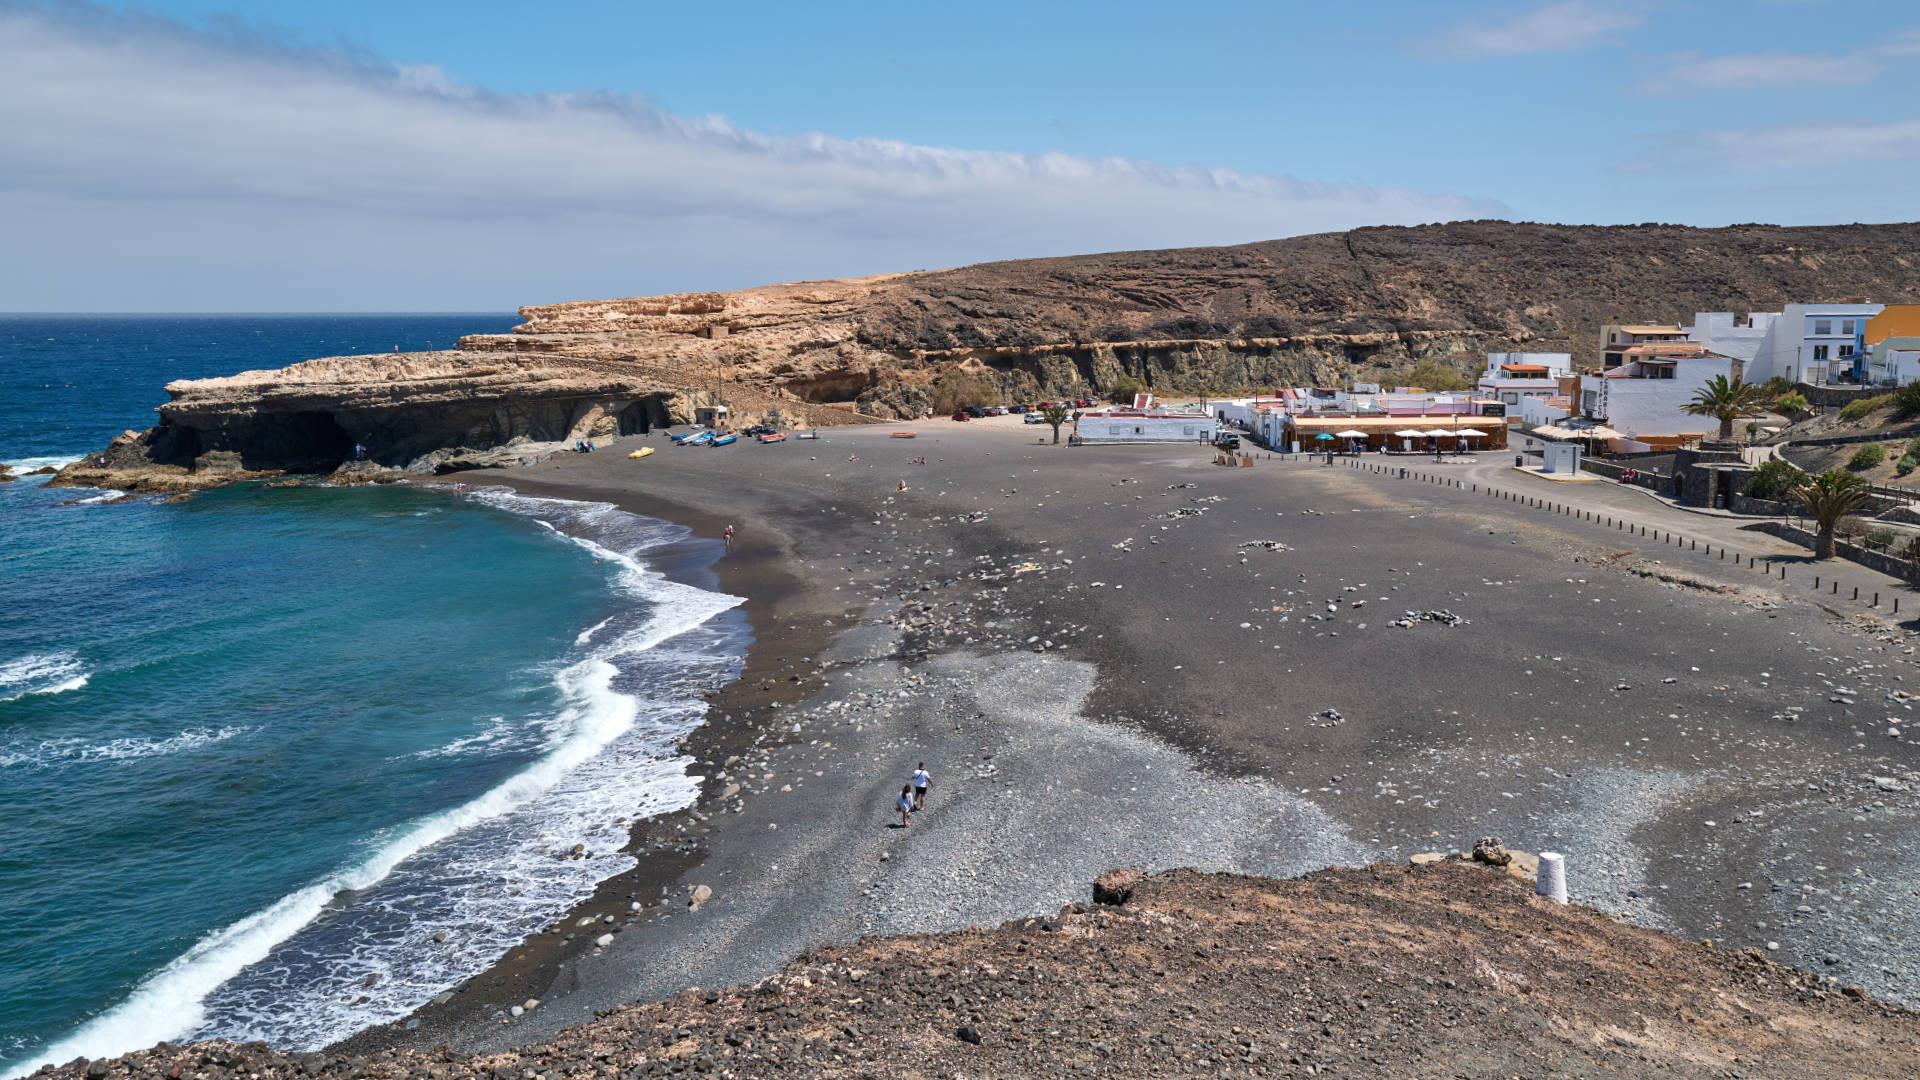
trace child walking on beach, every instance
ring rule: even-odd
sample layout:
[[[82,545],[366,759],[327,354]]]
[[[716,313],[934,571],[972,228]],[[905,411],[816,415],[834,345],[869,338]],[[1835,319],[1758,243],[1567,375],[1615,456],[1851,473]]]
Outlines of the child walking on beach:
[[[924,810],[925,801],[931,778],[924,762],[920,762],[911,777],[911,786],[913,790],[913,809],[917,811]]]
[[[901,817],[901,828],[910,827],[910,819],[914,806],[913,799],[910,786],[904,784],[896,805]]]

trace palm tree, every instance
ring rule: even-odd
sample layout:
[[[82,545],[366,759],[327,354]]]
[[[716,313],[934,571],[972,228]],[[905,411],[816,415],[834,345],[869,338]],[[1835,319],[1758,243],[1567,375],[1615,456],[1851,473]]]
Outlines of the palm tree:
[[[1058,444],[1060,440],[1060,428],[1070,417],[1070,411],[1065,404],[1057,402],[1047,406],[1041,413],[1042,419],[1052,427],[1054,444]]]
[[[1714,376],[1695,392],[1693,399],[1682,410],[1691,415],[1715,417],[1719,422],[1719,438],[1731,438],[1735,419],[1759,411],[1763,398],[1759,387],[1723,376]]]
[[[1791,495],[1804,509],[1816,526],[1815,558],[1831,559],[1835,553],[1835,530],[1842,519],[1865,506],[1871,500],[1871,486],[1861,477],[1835,470],[1804,479],[1792,489]]]

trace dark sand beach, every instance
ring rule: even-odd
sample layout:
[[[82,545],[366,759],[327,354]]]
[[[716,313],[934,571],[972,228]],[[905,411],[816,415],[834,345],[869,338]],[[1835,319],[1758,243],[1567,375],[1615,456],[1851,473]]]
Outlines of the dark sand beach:
[[[1393,473],[1261,457],[1250,468],[1221,468],[1205,446],[1067,447],[1015,419],[829,430],[821,440],[685,450],[642,435],[531,467],[461,476],[535,495],[607,501],[715,536],[733,523],[739,543],[719,565],[722,587],[745,598],[755,637],[744,678],[714,699],[711,723],[687,743],[706,781],[700,806],[635,831],[643,866],[606,884],[592,903],[416,1019],[350,1039],[348,1048],[405,1045],[490,1049],[533,1042],[618,1003],[761,979],[807,949],[877,935],[991,925],[1085,900],[1089,881],[1112,866],[1189,867],[1279,876],[1468,847],[1480,836],[1566,854],[1573,899],[1641,925],[1747,948],[1911,1006],[1920,1001],[1920,964],[1902,944],[1917,935],[1916,753],[1903,732],[1916,682],[1911,631],[1861,606],[1811,593],[1797,563],[1788,584],[1661,534],[1792,560],[1794,549],[1726,519],[1688,515],[1612,485],[1556,485],[1516,474],[1501,460],[1384,459]],[[901,830],[890,807],[908,773],[924,759],[935,777],[930,808]],[[1603,522],[1486,493],[1487,487],[1603,511]],[[1848,564],[1840,579],[1892,594],[1893,582]],[[1621,516],[1652,528],[1645,538],[1611,523]],[[696,885],[712,890],[697,912],[685,904]],[[1401,465],[1451,483],[1398,478]]]

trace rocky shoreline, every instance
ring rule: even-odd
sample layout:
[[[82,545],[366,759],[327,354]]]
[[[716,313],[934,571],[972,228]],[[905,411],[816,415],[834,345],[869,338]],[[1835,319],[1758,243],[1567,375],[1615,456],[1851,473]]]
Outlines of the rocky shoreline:
[[[715,699],[713,725],[688,745],[705,779],[701,804],[638,833],[647,865],[434,1006],[341,1044],[328,1059],[458,1069],[465,1056],[555,1045],[611,1007],[677,998],[687,987],[752,986],[800,956],[930,932],[991,925],[1085,901],[1088,881],[1117,865],[1293,876],[1331,865],[1395,864],[1496,833],[1527,849],[1567,851],[1575,902],[1733,954],[1747,947],[1797,964],[1795,992],[1823,1004],[1853,985],[1882,1000],[1910,1001],[1920,969],[1885,946],[1914,927],[1913,797],[1857,780],[1916,772],[1907,742],[1863,739],[1852,717],[1858,694],[1889,701],[1915,663],[1911,631],[1836,619],[1815,604],[1750,586],[1739,572],[1443,485],[1396,484],[1296,462],[1220,471],[1203,451],[1177,447],[1055,448],[1011,423],[923,424],[905,445],[872,428],[843,428],[818,442],[623,456],[657,434],[494,474],[526,494],[604,501],[690,525],[702,537],[734,524],[742,551],[720,567],[726,590],[748,596],[756,639],[745,680]],[[935,806],[908,831],[889,828],[890,797],[917,760],[934,764]],[[1603,939],[1541,937],[1521,926],[1508,946],[1590,961]],[[525,1049],[510,1070],[594,1071]],[[1450,611],[1460,618],[1400,626],[1400,611]],[[1568,604],[1606,611],[1606,620],[1568,620]],[[1793,838],[1825,837],[1817,865]],[[1534,1007],[1579,1009],[1579,992]],[[1416,1058],[1389,1057],[1395,1070],[1419,1076]],[[1326,942],[1329,957],[1366,939]]]

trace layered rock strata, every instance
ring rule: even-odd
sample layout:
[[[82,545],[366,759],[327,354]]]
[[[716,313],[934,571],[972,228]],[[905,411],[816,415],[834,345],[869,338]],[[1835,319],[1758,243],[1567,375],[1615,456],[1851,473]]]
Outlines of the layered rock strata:
[[[1577,227],[1466,221],[1426,227],[1366,229],[1230,247],[1118,253],[997,263],[948,270],[526,307],[513,333],[463,337],[457,352],[328,358],[284,369],[172,384],[157,429],[110,449],[106,465],[67,470],[61,482],[193,484],[264,471],[325,471],[361,444],[378,463],[412,469],[493,463],[516,452],[691,419],[697,406],[724,399],[736,425],[764,421],[786,426],[921,417],[969,396],[1015,400],[1102,395],[1125,377],[1167,394],[1231,394],[1286,385],[1394,380],[1421,361],[1474,372],[1488,350],[1568,351],[1590,360],[1603,322],[1686,320],[1694,310],[1770,310],[1790,301],[1855,296],[1886,302],[1920,301],[1920,225],[1698,229],[1670,226]]]

